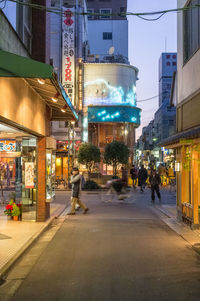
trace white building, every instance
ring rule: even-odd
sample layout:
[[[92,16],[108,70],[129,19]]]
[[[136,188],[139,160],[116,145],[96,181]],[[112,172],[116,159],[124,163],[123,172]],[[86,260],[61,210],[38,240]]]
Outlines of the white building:
[[[88,23],[88,35],[90,46],[90,52],[93,54],[99,54],[100,59],[108,55],[109,55],[109,50],[113,47],[114,54],[117,55],[123,56],[128,63],[128,20],[90,20]]]

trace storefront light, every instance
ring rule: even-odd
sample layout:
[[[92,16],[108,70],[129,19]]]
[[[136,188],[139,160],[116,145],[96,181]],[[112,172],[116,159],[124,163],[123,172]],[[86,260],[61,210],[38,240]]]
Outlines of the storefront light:
[[[175,170],[176,172],[180,172],[181,171],[180,168],[180,162],[175,162]]]
[[[67,108],[67,105],[64,105],[63,109],[62,107],[61,110],[64,114],[65,113]]]
[[[45,80],[43,79],[37,79],[38,83],[41,83],[39,84],[44,85],[45,84]]]
[[[58,96],[59,98],[60,94],[58,91],[52,98],[51,96],[52,101],[56,103],[58,100]]]

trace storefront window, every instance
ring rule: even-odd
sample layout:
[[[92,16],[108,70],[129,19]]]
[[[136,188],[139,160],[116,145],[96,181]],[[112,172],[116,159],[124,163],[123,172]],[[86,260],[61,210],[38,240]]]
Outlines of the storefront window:
[[[23,137],[22,144],[22,152],[21,156],[22,166],[22,186],[21,184],[22,189],[21,194],[22,212],[22,216],[23,220],[35,220],[36,218],[36,194],[37,182],[37,178],[36,153],[36,149],[37,143],[36,138],[24,139]],[[20,165],[19,168],[20,170]]]
[[[30,135],[12,127],[2,124],[0,124],[0,191],[1,199],[4,203],[8,203],[13,199],[17,204],[21,204],[22,220],[36,220],[36,211],[37,199],[36,195],[37,185],[37,168],[36,164],[37,154],[37,142],[36,138]]]

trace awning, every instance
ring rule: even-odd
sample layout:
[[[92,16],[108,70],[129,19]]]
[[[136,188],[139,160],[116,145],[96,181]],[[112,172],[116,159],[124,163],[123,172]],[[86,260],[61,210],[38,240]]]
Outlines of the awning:
[[[47,64],[42,63],[31,59],[7,52],[0,50],[0,77],[15,77],[22,78],[44,99],[48,106],[52,108],[52,120],[65,120],[78,119],[77,113],[65,91],[61,83],[58,81],[57,76],[54,72],[52,66]],[[57,99],[57,103],[53,101],[52,98]],[[60,110],[64,108],[63,112]],[[40,82],[37,80],[40,79]]]
[[[166,139],[161,142],[161,146],[165,146],[170,148],[171,145],[179,144],[182,145],[187,144],[191,144],[191,140],[194,139],[199,138],[200,136],[200,127],[197,127],[190,129],[176,134]]]

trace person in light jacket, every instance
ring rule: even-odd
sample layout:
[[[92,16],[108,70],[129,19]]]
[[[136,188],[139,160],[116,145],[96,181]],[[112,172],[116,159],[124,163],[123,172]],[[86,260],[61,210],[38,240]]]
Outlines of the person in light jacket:
[[[84,212],[82,213],[88,213],[86,212],[90,209],[86,207],[84,203],[80,201],[79,197],[80,193],[81,179],[81,174],[80,176],[78,168],[74,167],[72,173],[74,175],[72,175],[70,183],[72,184],[72,188],[71,203],[71,211],[67,214],[70,215],[75,215],[75,211],[76,205],[77,204],[82,208]]]

